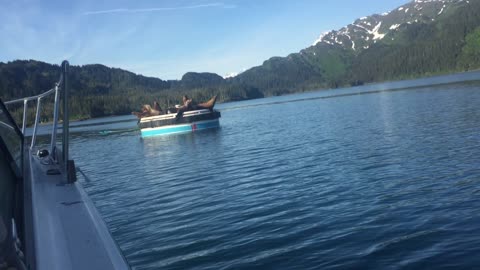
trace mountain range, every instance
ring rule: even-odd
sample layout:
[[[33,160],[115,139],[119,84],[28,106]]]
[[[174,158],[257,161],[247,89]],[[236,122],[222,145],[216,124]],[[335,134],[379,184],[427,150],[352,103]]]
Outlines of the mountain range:
[[[341,46],[346,49],[351,49],[355,51],[361,51],[370,48],[370,46],[384,39],[395,40],[395,34],[404,30],[410,25],[415,24],[429,24],[440,18],[443,13],[447,14],[455,10],[460,7],[467,6],[470,1],[460,0],[416,0],[388,12],[381,14],[375,14],[371,16],[360,18],[356,20],[352,23],[338,30],[334,30],[324,33],[315,41],[314,46],[319,43],[323,43]]]
[[[357,19],[347,26],[324,33],[309,47],[285,57],[273,57],[267,60],[260,66],[254,67],[234,76],[223,78],[217,74],[188,72],[179,80],[168,81],[141,76],[124,70],[97,65],[72,66],[71,71],[72,104],[73,116],[80,118],[127,113],[141,104],[157,99],[165,106],[176,103],[182,94],[186,93],[198,100],[206,99],[211,95],[217,94],[220,101],[228,101],[255,98],[318,89],[351,86],[374,82],[411,78],[476,69],[480,67],[480,0],[415,0],[384,14],[377,14]],[[3,100],[35,94],[40,90],[48,89],[58,76],[58,66],[31,60],[0,63],[0,94]]]
[[[290,54],[286,57],[274,57],[264,62],[262,66],[255,67],[235,77],[236,81],[253,82],[262,89],[271,88],[286,86],[286,91],[316,88],[325,88],[416,77],[434,74],[468,70],[480,67],[479,59],[480,45],[478,41],[480,21],[480,0],[415,0],[384,14],[377,14],[357,19],[352,23],[340,29],[324,33],[309,47],[297,53]]]

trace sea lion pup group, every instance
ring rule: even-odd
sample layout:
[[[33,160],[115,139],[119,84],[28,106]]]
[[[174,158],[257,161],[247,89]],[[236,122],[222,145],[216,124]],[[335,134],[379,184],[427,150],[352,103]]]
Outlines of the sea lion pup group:
[[[183,115],[183,112],[194,110],[207,109],[212,110],[215,105],[217,97],[216,95],[206,102],[198,104],[195,104],[186,94],[183,98],[183,105],[176,108],[169,108],[167,113],[177,113],[177,119]],[[140,119],[141,118],[161,115],[165,114],[159,105],[158,101],[154,101],[153,108],[148,104],[143,105],[140,112],[133,112],[131,113]]]

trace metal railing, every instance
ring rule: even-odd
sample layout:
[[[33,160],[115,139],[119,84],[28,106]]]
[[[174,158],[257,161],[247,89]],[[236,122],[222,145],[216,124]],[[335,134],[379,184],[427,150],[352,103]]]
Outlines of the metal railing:
[[[23,102],[23,114],[22,127],[21,131],[25,135],[27,124],[27,120],[28,103],[31,101],[36,101],[36,109],[35,120],[33,126],[33,131],[30,146],[31,151],[35,147],[39,122],[40,122],[40,118],[42,99],[55,93],[54,102],[53,119],[50,146],[50,159],[55,163],[59,162],[56,151],[56,143],[59,126],[60,94],[63,93],[63,121],[62,128],[63,126],[62,139],[63,169],[68,175],[69,147],[69,124],[68,101],[68,97],[67,76],[69,65],[68,61],[63,61],[61,65],[61,73],[60,78],[53,88],[41,94],[35,96],[27,97],[5,102],[5,105],[9,105],[21,103]]]

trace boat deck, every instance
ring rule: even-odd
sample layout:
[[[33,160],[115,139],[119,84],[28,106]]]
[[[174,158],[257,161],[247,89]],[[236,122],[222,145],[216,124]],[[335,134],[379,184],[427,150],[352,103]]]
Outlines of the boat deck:
[[[29,155],[30,168],[28,185],[31,191],[31,221],[33,225],[33,243],[35,251],[35,261],[36,269],[47,269],[51,270],[62,269],[129,269],[128,265],[111,236],[106,225],[82,187],[80,183],[65,184],[64,178],[61,174],[53,175],[47,175],[48,170],[58,170],[57,165],[43,165],[47,158],[43,159],[31,154]]]

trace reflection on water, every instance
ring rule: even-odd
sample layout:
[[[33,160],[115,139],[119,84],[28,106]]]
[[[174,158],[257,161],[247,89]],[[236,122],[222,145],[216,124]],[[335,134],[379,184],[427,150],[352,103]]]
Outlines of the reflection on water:
[[[218,135],[222,128],[210,129],[202,130],[191,133],[175,134],[163,136],[157,136],[144,138],[140,138],[144,149],[145,158],[180,158],[184,155],[191,155],[197,151],[201,151],[198,146],[199,144],[215,142],[219,139]]]

